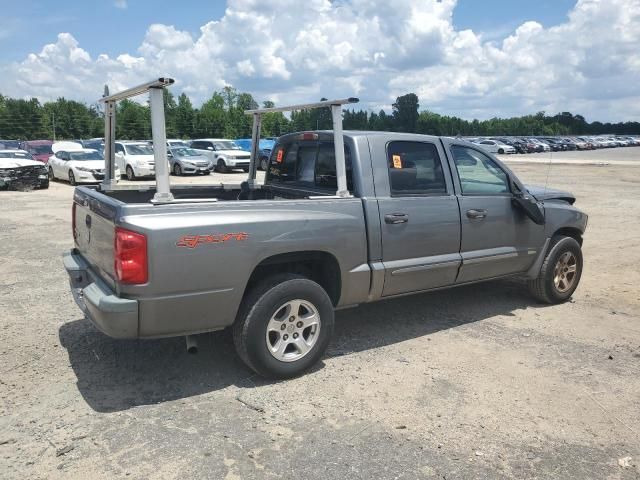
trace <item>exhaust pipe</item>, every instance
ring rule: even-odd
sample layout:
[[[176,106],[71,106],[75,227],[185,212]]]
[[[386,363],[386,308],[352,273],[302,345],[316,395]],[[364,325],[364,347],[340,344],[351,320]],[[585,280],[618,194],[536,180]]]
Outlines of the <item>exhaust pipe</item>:
[[[196,338],[194,335],[187,335],[186,337],[185,335],[187,352],[190,354],[196,354],[198,350],[198,346]]]

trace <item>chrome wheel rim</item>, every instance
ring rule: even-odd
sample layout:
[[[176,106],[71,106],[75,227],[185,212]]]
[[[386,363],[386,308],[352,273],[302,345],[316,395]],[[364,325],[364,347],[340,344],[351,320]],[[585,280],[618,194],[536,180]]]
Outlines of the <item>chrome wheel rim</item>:
[[[559,258],[554,269],[554,285],[557,291],[561,293],[564,293],[570,290],[573,286],[576,280],[578,271],[577,264],[577,257],[571,252],[566,252],[559,257]]]
[[[267,348],[272,356],[281,362],[294,362],[304,357],[311,351],[318,341],[321,325],[320,316],[317,308],[307,300],[295,299],[287,302],[280,306],[272,316],[268,323],[265,337]]]

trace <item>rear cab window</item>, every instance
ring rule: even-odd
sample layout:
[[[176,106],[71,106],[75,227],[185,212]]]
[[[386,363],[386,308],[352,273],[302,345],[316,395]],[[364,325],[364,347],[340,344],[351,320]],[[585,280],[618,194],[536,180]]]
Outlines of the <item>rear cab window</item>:
[[[441,160],[436,146],[432,143],[415,141],[391,141],[387,146],[387,152],[390,188],[391,196],[441,196],[447,194],[445,178]]]
[[[266,182],[272,185],[316,191],[320,193],[335,193],[337,186],[337,179],[334,142],[314,139],[312,140],[294,140],[277,144],[271,155]],[[349,146],[345,144],[345,161],[347,173],[347,189],[354,194],[351,154]]]

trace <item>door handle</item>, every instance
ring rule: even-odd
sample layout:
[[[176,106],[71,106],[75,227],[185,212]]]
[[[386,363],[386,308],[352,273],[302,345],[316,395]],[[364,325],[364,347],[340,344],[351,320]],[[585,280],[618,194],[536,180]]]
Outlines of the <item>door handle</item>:
[[[471,209],[466,212],[467,217],[471,219],[484,219],[487,215],[487,211],[483,209]]]
[[[384,217],[385,223],[390,224],[396,224],[407,223],[409,218],[410,217],[406,214],[400,213],[395,213],[391,214],[386,214]]]

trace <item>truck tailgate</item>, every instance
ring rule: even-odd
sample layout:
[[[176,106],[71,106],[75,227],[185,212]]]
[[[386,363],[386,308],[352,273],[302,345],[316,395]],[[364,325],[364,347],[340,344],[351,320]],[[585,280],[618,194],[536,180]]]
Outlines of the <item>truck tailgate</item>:
[[[78,187],[75,192],[74,197],[73,218],[74,238],[77,251],[81,254],[96,274],[111,287],[115,287],[114,262],[114,250],[115,222],[117,210],[117,203],[112,199],[94,190],[84,187]]]

